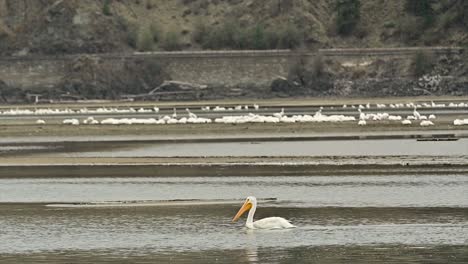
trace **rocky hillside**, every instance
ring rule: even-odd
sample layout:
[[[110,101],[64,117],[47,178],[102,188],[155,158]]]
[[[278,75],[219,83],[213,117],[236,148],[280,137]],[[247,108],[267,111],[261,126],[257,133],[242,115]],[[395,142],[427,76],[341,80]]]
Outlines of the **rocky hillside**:
[[[430,3],[430,10],[424,14],[409,10],[405,0],[361,0],[353,29],[343,35],[337,27],[337,20],[347,10],[339,10],[337,3],[344,2],[357,2],[348,0],[169,0],[0,0],[0,53],[4,55],[19,54],[60,54],[114,52],[141,50],[174,50],[276,48],[304,47],[313,48],[336,47],[380,47],[450,45],[466,45],[468,41],[468,18],[463,14],[468,13],[468,1],[458,0],[423,1],[413,0]]]

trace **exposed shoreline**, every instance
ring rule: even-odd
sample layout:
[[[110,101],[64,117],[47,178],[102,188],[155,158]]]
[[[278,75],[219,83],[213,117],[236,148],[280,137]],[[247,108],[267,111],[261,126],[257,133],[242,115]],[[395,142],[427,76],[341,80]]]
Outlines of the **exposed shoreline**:
[[[331,157],[323,158],[301,157],[217,157],[142,158],[37,158],[31,157],[2,159],[0,165],[0,178],[39,178],[76,177],[81,178],[104,177],[185,177],[248,176],[318,176],[337,175],[341,176],[352,175],[408,175],[457,174],[468,173],[468,163],[465,162],[467,157],[460,157]]]
[[[54,150],[55,145],[69,150],[80,151],[112,150],[113,143],[131,147],[136,144],[237,142],[301,141],[346,140],[389,140],[393,139],[438,140],[455,140],[468,137],[468,128],[464,126],[453,126],[453,118],[463,118],[465,113],[463,108],[459,113],[438,116],[432,127],[422,127],[416,122],[409,126],[404,126],[397,122],[381,121],[377,122],[369,121],[366,126],[358,126],[357,121],[336,123],[295,123],[209,124],[145,125],[82,125],[76,126],[57,124],[38,125],[34,123],[39,116],[12,122],[7,120],[0,127],[0,145],[3,149],[0,155],[0,178],[98,177],[165,177],[169,175],[182,177],[201,176],[266,176],[375,175],[409,175],[460,174],[468,172],[467,156],[438,157],[434,156],[385,156],[361,157],[357,156],[293,157],[269,156],[248,157],[243,155],[235,157],[137,157],[131,158],[101,157],[81,158],[56,155],[61,150]],[[268,100],[260,102],[261,108],[265,105],[278,107],[292,105],[320,106],[327,104],[340,105],[353,102],[353,104],[402,102],[415,101],[427,101],[427,98],[364,99],[355,99],[300,100],[296,103],[292,100]],[[232,101],[191,102],[197,106],[233,103]],[[176,105],[181,108],[192,103],[164,103],[167,108]],[[112,106],[136,106],[138,102],[128,104],[114,101]],[[440,102],[455,99],[450,97],[431,98]],[[28,147],[49,147],[50,151]],[[59,105],[60,108],[67,108],[73,105]],[[149,106],[156,102],[144,102]],[[456,98],[460,101],[467,98]],[[244,104],[248,102],[234,102]]]

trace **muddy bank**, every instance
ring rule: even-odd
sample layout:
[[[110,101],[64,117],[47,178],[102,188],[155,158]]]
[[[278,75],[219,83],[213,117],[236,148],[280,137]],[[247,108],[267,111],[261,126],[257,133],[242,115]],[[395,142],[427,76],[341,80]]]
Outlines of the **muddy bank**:
[[[39,178],[76,177],[80,178],[105,177],[165,177],[172,176],[183,177],[248,176],[304,176],[347,175],[404,175],[463,174],[468,172],[468,165],[466,161],[467,156],[416,156],[412,155],[396,156],[327,156],[319,157],[303,156],[289,157],[271,156],[243,157],[239,156],[225,157],[110,157],[65,157],[54,154],[37,154],[31,153],[25,156],[17,156],[13,155],[0,158],[0,178]]]
[[[370,166],[356,165],[313,165],[305,164],[285,165],[281,164],[273,165],[249,165],[211,164],[196,164],[186,165],[180,164],[172,165],[168,164],[150,165],[121,165],[117,164],[109,165],[100,165],[89,164],[85,165],[45,165],[37,166],[33,165],[27,166],[0,166],[0,178],[50,178],[73,177],[83,178],[94,177],[166,177],[169,175],[173,177],[186,177],[247,176],[298,176],[353,175],[419,175],[448,174],[464,174],[468,173],[468,165],[425,165],[421,166],[391,165],[374,165]]]
[[[393,138],[404,138],[411,134],[426,136],[433,134],[446,134],[453,137],[466,134],[466,126],[453,126],[453,120],[440,120],[429,128],[420,126],[416,123],[410,126],[383,122],[374,124],[370,122],[366,127],[358,126],[357,122],[335,123],[308,123],[252,124],[214,124],[156,125],[117,125],[113,126],[103,125],[87,126],[83,125],[77,126],[57,124],[36,125],[34,120],[24,124],[10,124],[0,125],[1,141],[8,141],[8,138],[31,137],[41,138],[60,137],[121,136],[127,136],[133,140],[143,137],[153,137],[152,140],[159,138],[167,139],[194,136],[218,138],[222,135],[226,137],[249,135],[269,137],[274,134],[280,137],[297,136],[309,133],[309,136],[317,137],[329,135],[331,139],[344,136],[348,133],[352,133],[348,139],[359,138],[373,138],[368,133],[383,133],[383,135],[378,135],[374,138],[392,138],[392,135],[385,134],[394,132],[397,136]]]

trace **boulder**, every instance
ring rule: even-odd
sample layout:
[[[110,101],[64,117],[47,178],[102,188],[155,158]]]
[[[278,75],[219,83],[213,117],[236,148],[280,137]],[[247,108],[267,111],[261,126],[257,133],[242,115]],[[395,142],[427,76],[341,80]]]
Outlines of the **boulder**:
[[[271,92],[282,93],[290,93],[293,88],[294,88],[293,85],[285,78],[283,77],[279,77],[272,81],[270,88],[271,87]]]

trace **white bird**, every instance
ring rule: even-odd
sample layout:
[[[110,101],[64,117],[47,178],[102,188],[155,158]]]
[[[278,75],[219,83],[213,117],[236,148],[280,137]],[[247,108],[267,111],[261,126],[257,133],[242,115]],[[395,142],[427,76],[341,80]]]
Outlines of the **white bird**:
[[[177,118],[177,115],[176,108],[173,108],[173,111],[172,118]]]
[[[284,107],[283,109],[282,107],[281,112],[277,113],[274,113],[273,116],[279,118],[281,118],[284,114]]]
[[[431,121],[427,120],[424,120],[420,122],[420,126],[432,126],[435,124]]]
[[[295,226],[291,224],[288,220],[280,217],[270,217],[258,220],[254,222],[253,219],[257,206],[257,201],[255,197],[249,195],[243,205],[235,216],[232,221],[234,222],[238,220],[246,211],[249,211],[247,219],[245,226],[250,229],[277,229],[290,228],[294,228]]]
[[[456,126],[468,125],[468,119],[458,119],[454,120],[453,124]]]
[[[403,125],[411,125],[412,123],[410,120],[406,119],[401,122]]]
[[[416,119],[420,119],[421,115],[420,114],[417,110],[417,109],[416,105],[414,108],[413,115]]]
[[[367,124],[365,120],[361,119],[358,123],[359,126],[365,126]]]
[[[197,116],[197,115],[193,113],[187,108],[186,109],[186,110],[188,114],[189,118],[195,118],[196,120]]]
[[[68,125],[79,125],[79,123],[80,123],[78,119],[66,119],[61,123]]]
[[[368,119],[368,116],[364,113],[360,110],[362,109],[358,109],[359,114],[359,118],[360,120],[364,120]]]
[[[41,119],[40,119],[39,118],[36,122],[36,124],[42,125],[47,123],[43,120]]]

